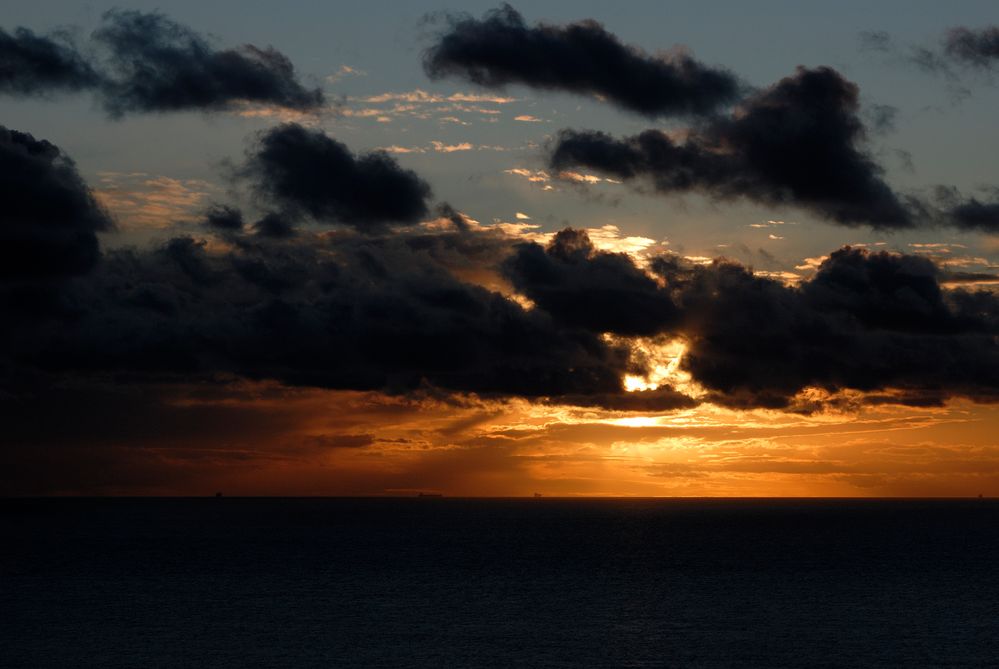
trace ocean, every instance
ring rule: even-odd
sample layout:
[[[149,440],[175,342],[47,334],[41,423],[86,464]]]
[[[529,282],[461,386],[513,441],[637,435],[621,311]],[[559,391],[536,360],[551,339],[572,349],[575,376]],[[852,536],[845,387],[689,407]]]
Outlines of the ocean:
[[[0,499],[0,664],[4,667],[706,667],[999,667],[999,501],[992,500],[422,499],[252,498],[119,499]]]

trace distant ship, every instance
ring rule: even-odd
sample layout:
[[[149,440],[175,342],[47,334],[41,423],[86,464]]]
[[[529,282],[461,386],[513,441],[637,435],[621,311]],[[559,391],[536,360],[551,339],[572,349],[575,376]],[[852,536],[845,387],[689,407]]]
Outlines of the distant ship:
[[[541,498],[543,495],[541,493],[535,492],[533,495],[534,498]]]
[[[417,497],[424,498],[440,498],[444,495],[440,493],[431,493],[419,492]]]

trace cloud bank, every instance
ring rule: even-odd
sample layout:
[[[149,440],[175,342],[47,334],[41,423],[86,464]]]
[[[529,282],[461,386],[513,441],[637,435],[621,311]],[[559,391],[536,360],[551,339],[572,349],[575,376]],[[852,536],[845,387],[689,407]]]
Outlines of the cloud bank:
[[[254,226],[240,226],[238,212],[220,206],[208,211],[206,230],[216,230],[225,244],[183,235],[149,248],[98,251],[95,233],[111,226],[60,149],[12,130],[2,136],[4,174],[24,174],[22,199],[12,189],[1,229],[10,250],[0,288],[2,364],[14,384],[5,391],[16,399],[23,375],[122,375],[134,382],[161,383],[170,378],[275,380],[287,385],[401,394],[419,392],[464,393],[621,410],[669,410],[706,401],[733,407],[767,407],[807,412],[822,404],[801,394],[819,388],[833,401],[839,391],[865,392],[868,401],[928,405],[956,396],[991,402],[999,398],[999,299],[991,292],[941,288],[947,274],[927,258],[847,248],[832,253],[810,278],[793,287],[722,258],[701,266],[670,254],[656,255],[642,268],[630,256],[597,250],[583,231],[564,229],[544,247],[498,229],[473,225],[447,206],[434,224],[393,228],[372,224],[386,218],[381,199],[314,200],[320,184],[347,178],[369,178],[365,161],[323,133],[282,125],[254,143],[249,163],[259,170],[258,194],[275,212],[288,206],[344,224],[334,235],[303,228],[280,233],[281,215],[269,214]],[[626,392],[626,375],[646,376],[654,365],[641,341],[681,341],[686,349],[678,365],[698,390],[682,391],[670,379],[645,390]],[[405,199],[418,177],[394,166],[379,187],[386,200]],[[385,156],[377,155],[375,175],[383,175]]]

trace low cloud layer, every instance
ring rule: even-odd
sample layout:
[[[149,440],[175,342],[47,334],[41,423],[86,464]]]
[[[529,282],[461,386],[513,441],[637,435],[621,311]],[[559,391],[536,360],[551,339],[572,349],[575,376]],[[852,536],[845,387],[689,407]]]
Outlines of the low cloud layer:
[[[355,239],[334,244],[305,232],[287,240],[245,236],[225,254],[210,253],[198,239],[179,237],[148,251],[110,251],[92,274],[62,287],[59,310],[9,316],[5,350],[18,363],[49,372],[111,372],[149,378],[209,378],[221,374],[253,379],[273,379],[293,385],[403,393],[429,388],[491,396],[556,397],[567,395],[591,397],[621,393],[620,379],[628,368],[628,353],[601,340],[597,334],[559,326],[545,311],[529,311],[497,293],[458,279],[434,257],[468,253],[461,234]],[[18,295],[23,286],[11,286],[8,294]],[[29,336],[42,330],[46,337]]]
[[[63,34],[38,35],[24,28],[16,29],[13,35],[0,31],[0,92],[10,95],[48,95],[59,92],[91,90],[112,116],[119,117],[129,113],[196,110],[216,111],[247,103],[267,104],[301,111],[315,109],[325,102],[319,89],[309,89],[300,82],[289,59],[277,50],[249,45],[219,50],[201,34],[156,12],[148,13],[131,10],[112,10],[103,14],[101,27],[93,33],[87,52],[81,50]]]
[[[9,131],[4,138],[4,166],[26,177],[20,188],[46,191],[18,200],[16,190],[6,195],[20,207],[4,218],[5,247],[21,251],[7,260],[0,302],[6,327],[0,337],[10,395],[16,398],[22,375],[122,375],[134,381],[156,383],[175,378],[275,380],[287,385],[401,394],[414,392],[467,393],[624,410],[668,410],[705,401],[732,407],[766,407],[808,412],[845,391],[861,392],[869,403],[937,404],[955,396],[990,402],[999,400],[999,300],[992,292],[942,289],[946,274],[928,258],[845,248],[832,253],[812,277],[793,287],[726,260],[696,266],[671,253],[652,256],[646,269],[626,255],[597,250],[583,231],[564,229],[544,247],[498,229],[472,225],[448,207],[434,225],[388,230],[367,214],[333,235],[302,229],[280,235],[260,224],[241,227],[235,210],[216,207],[206,217],[222,244],[183,235],[146,249],[106,250],[98,262],[95,233],[109,225],[68,161],[55,146]],[[259,196],[281,206],[295,203],[315,216],[342,215],[343,203],[311,202],[312,191],[282,190],[300,183],[283,169],[304,164],[316,185],[341,176],[346,148],[318,132],[282,125],[250,153],[280,170],[273,184],[259,183]],[[678,365],[698,390],[687,392],[666,379],[643,391],[625,392],[625,376],[647,376],[656,363],[643,341],[680,341],[686,347]],[[811,388],[827,393],[826,401],[801,395]],[[519,296],[495,289],[505,280]],[[277,138],[278,150],[271,156],[268,140]]]
[[[479,85],[496,88],[512,84],[598,96],[631,111],[651,116],[676,116],[708,114],[737,100],[740,94],[740,83],[729,71],[707,66],[680,51],[665,55],[650,55],[635,47],[623,44],[596,21],[588,20],[562,26],[545,24],[529,26],[518,12],[507,4],[489,12],[480,20],[465,16],[450,16],[446,27],[425,54],[424,69],[431,78],[457,76]]]
[[[927,258],[849,248],[836,251],[820,265],[814,277],[794,286],[756,275],[740,264],[720,259],[707,266],[692,265],[673,255],[654,257],[650,268],[662,287],[635,281],[637,267],[625,256],[597,251],[581,239],[583,232],[561,233],[545,251],[548,271],[537,271],[540,247],[524,244],[504,267],[521,290],[560,321],[623,335],[636,334],[633,323],[617,317],[616,305],[649,300],[655,305],[644,324],[687,343],[681,366],[708,392],[708,401],[735,407],[803,408],[797,396],[806,388],[820,388],[833,394],[846,389],[871,393],[870,402],[891,401],[913,404],[936,404],[956,395],[989,402],[999,400],[999,301],[993,293],[942,290],[943,272]],[[608,301],[602,289],[617,286],[629,286]],[[566,238],[574,239],[575,254],[566,257]],[[597,288],[590,277],[604,275]],[[590,311],[581,317],[580,310],[588,303]],[[894,391],[879,398],[877,392]]]

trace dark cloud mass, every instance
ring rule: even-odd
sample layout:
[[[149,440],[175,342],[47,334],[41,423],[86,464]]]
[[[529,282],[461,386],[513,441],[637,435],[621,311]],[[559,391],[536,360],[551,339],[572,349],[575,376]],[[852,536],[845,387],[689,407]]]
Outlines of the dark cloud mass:
[[[866,130],[858,115],[858,88],[830,68],[800,69],[794,74],[744,102],[731,118],[716,120],[678,140],[654,129],[619,141],[601,132],[563,130],[557,137],[548,160],[555,169],[588,168],[626,180],[646,179],[661,193],[701,192],[720,199],[743,198],[770,205],[792,205],[802,207],[838,224],[850,226],[867,225],[879,229],[906,228],[915,224],[912,214],[882,178],[882,169],[862,148]]]
[[[66,156],[50,144],[6,129],[0,137],[0,170],[6,207],[1,230],[4,279],[0,284],[0,369],[4,370],[0,396],[15,402],[27,386],[22,380],[44,375],[83,381],[90,375],[120,375],[136,383],[166,383],[178,379],[212,379],[220,376],[275,380],[291,385],[401,393],[430,388],[500,397],[585,398],[588,403],[610,402],[623,391],[621,378],[632,366],[627,349],[587,329],[561,326],[544,310],[528,310],[500,294],[458,278],[460,273],[497,267],[510,250],[509,239],[500,233],[472,232],[467,227],[430,233],[418,227],[391,233],[379,228],[330,236],[302,230],[289,235],[283,214],[270,213],[250,229],[236,225],[242,216],[234,209],[214,206],[205,216],[228,242],[219,250],[210,251],[206,240],[180,236],[146,249],[125,248],[106,251],[99,263],[95,232],[110,225]],[[399,218],[398,202],[406,203],[405,216],[422,209],[422,201],[405,198],[426,193],[425,183],[380,153],[356,158],[343,146],[319,133],[283,125],[264,136],[255,158],[264,177],[273,177],[262,193],[318,216],[331,214],[356,224]],[[391,204],[380,210],[375,194]]]
[[[230,49],[216,49],[205,37],[159,13],[146,13],[133,10],[112,10],[103,14],[103,24],[92,36],[95,58],[84,55],[73,43],[61,36],[38,36],[24,28],[17,29],[13,36],[0,30],[0,92],[17,95],[41,95],[60,90],[93,90],[111,115],[120,116],[130,112],[162,112],[192,110],[213,111],[226,109],[240,103],[258,103],[299,110],[312,110],[324,103],[320,89],[308,89],[301,84],[289,59],[275,49],[246,45]]]
[[[596,331],[623,334],[664,334],[687,343],[682,367],[708,391],[708,401],[738,407],[802,408],[797,394],[812,386],[834,393],[845,390],[868,392],[893,390],[898,403],[934,404],[956,395],[983,401],[999,401],[999,300],[994,293],[940,289],[947,276],[926,258],[845,248],[831,254],[813,278],[796,287],[754,274],[742,265],[721,259],[708,266],[693,265],[669,254],[652,259],[651,270],[662,285],[635,279],[639,271],[627,257],[593,252],[575,231],[564,231],[546,250],[537,245],[521,245],[504,267],[517,287],[560,322]],[[620,302],[647,316],[647,329],[638,329],[616,309]],[[601,290],[609,286],[619,289],[611,300]],[[575,251],[566,259],[566,246]]]
[[[7,332],[7,352],[17,350],[17,362],[52,372],[111,372],[154,377],[230,374],[253,379],[275,379],[288,384],[401,393],[429,387],[494,396],[551,397],[613,395],[621,392],[621,376],[628,367],[628,353],[587,331],[558,326],[544,311],[528,311],[499,294],[459,280],[433,259],[437,245],[443,254],[463,252],[449,247],[463,242],[448,235],[422,240],[420,235],[340,240],[335,246],[316,236],[301,235],[286,241],[243,236],[234,250],[223,255],[209,253],[202,242],[181,237],[151,251],[110,251],[92,274],[65,287],[64,303],[72,306],[72,318],[53,313],[51,330],[39,327],[36,319],[24,324],[33,332],[47,331],[46,338],[31,337],[15,328]]]
[[[93,37],[107,48],[114,75],[105,85],[105,104],[113,114],[135,111],[168,111],[194,109],[224,109],[239,101],[273,104],[294,109],[312,109],[323,102],[320,91],[306,89],[297,81],[292,63],[275,49],[247,45],[234,49],[216,50],[199,34],[157,13],[145,13],[129,10],[112,10],[104,15],[105,24]]]
[[[636,411],[668,410],[708,401],[729,406],[812,410],[801,394],[807,388],[867,393],[869,400],[928,405],[956,396],[999,402],[999,298],[990,292],[941,289],[950,278],[927,258],[844,248],[829,255],[812,278],[794,286],[754,274],[744,266],[722,259],[702,267],[665,253],[641,267],[628,255],[598,251],[582,230],[562,229],[545,248],[494,229],[472,226],[452,207],[438,209],[451,224],[388,229],[384,222],[416,223],[427,211],[428,185],[381,152],[358,156],[321,132],[284,124],[259,136],[239,174],[250,180],[266,215],[253,226],[243,226],[240,211],[216,205],[206,213],[207,228],[222,233],[224,245],[182,235],[150,248],[99,250],[95,233],[111,226],[68,158],[52,144],[6,129],[0,136],[2,279],[0,283],[0,409],[9,410],[28,386],[20,380],[43,378],[30,391],[61,380],[116,377],[140,384],[248,379],[303,386],[391,393],[465,393]],[[799,87],[824,89],[833,73],[819,72],[819,82],[790,80],[790,91],[764,93],[744,115],[703,132],[728,139],[761,176],[784,172],[754,154],[757,125],[794,121],[781,111]],[[625,374],[643,374],[656,363],[633,337],[685,342],[681,366],[707,394],[695,399],[668,387],[628,394],[622,385]],[[352,226],[329,233],[293,227],[299,214]],[[537,305],[529,308],[490,287],[504,283]]]
[[[599,332],[608,332],[624,335],[652,335],[662,332],[677,321],[678,312],[667,291],[661,287],[647,274],[635,266],[631,259],[623,254],[596,251],[585,232],[568,228],[559,232],[546,250],[533,243],[517,245],[516,252],[504,263],[504,272],[518,290],[563,323]]]
[[[219,378],[272,379],[290,385],[400,393],[437,390],[636,411],[668,410],[707,401],[728,406],[812,410],[818,406],[800,396],[806,388],[867,393],[872,401],[928,405],[958,396],[981,401],[999,401],[999,299],[991,292],[941,289],[947,277],[926,258],[844,248],[830,255],[813,278],[792,287],[724,259],[702,267],[670,255],[655,257],[647,275],[627,257],[593,250],[582,232],[566,229],[546,248],[487,231],[409,231],[384,235],[325,236],[306,232],[278,239],[245,233],[230,235],[231,249],[211,252],[204,242],[182,236],[150,250],[111,250],[89,274],[64,282],[58,308],[25,316],[9,307],[2,335],[4,368],[60,375],[113,374],[148,383]],[[623,392],[623,375],[644,373],[652,361],[629,350],[630,335],[682,339],[687,347],[681,365],[707,394],[697,401],[668,386],[639,393]],[[463,269],[497,267],[538,306],[528,310],[505,296],[459,278]]]
[[[519,13],[507,4],[489,12],[480,20],[465,16],[450,18],[447,28],[424,56],[424,70],[431,77],[459,76],[479,85],[490,87],[520,84],[538,88],[601,96],[626,109],[651,116],[690,115],[706,114],[733,102],[739,97],[740,85],[732,73],[703,65],[684,53],[652,56],[635,47],[625,45],[595,21],[588,20],[561,26],[540,24],[530,28]]]
[[[279,214],[271,212],[265,215],[254,224],[254,229],[257,235],[279,239],[291,237],[295,234],[295,229],[291,222],[285,217]]]
[[[72,160],[52,143],[0,126],[0,280],[30,277],[55,277],[82,273],[93,267],[99,256],[98,241],[95,232],[112,228],[112,223],[78,173]]]
[[[933,217],[946,224],[965,231],[992,234],[999,233],[999,188],[994,187],[981,189],[989,194],[985,200],[962,194],[960,190],[954,187],[940,185],[933,189],[932,204],[923,203],[924,208],[931,209]]]
[[[101,81],[101,77],[76,49],[75,45],[62,35],[40,36],[25,28],[17,28],[12,35],[0,28],[0,92],[13,95],[43,95],[58,91],[76,91],[97,86]]]
[[[204,223],[211,228],[223,231],[237,231],[242,229],[244,225],[242,212],[237,209],[230,206],[222,205],[214,205],[205,212]]]
[[[993,293],[942,292],[937,268],[924,258],[843,248],[823,263],[814,278],[795,288],[753,275],[740,266],[723,262],[677,275],[676,267],[659,266],[667,281],[684,285],[679,300],[687,318],[684,328],[689,347],[683,364],[698,381],[711,391],[714,401],[731,405],[787,407],[799,390],[813,385],[833,392],[846,389],[868,392],[890,389],[902,392],[901,403],[939,403],[951,396],[964,396],[983,401],[999,400],[999,349],[996,326],[999,302]]]
[[[319,221],[344,223],[358,228],[378,227],[387,224],[408,224],[417,222],[428,213],[427,201],[431,195],[430,186],[414,172],[403,168],[385,152],[374,152],[355,156],[349,148],[318,130],[307,129],[297,124],[283,124],[262,134],[239,173],[253,183],[258,191],[291,213],[308,215]]]
[[[999,232],[999,202],[982,202],[974,198],[970,198],[965,202],[957,205],[948,211],[953,225],[964,230],[984,232],[994,234]]]
[[[995,67],[999,62],[999,27],[991,26],[980,30],[973,30],[963,27],[955,28],[949,31],[945,39],[945,48],[947,55],[964,63],[985,68]]]

